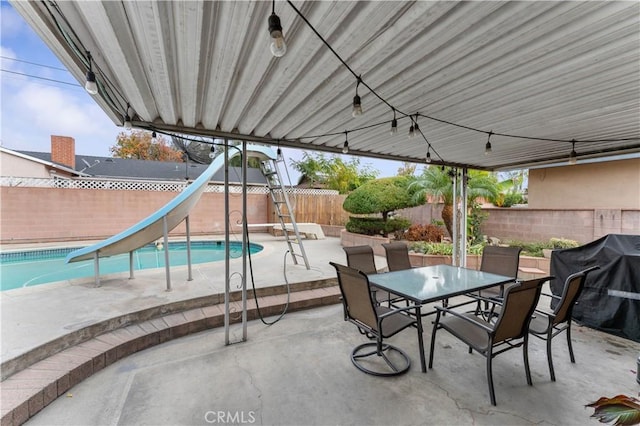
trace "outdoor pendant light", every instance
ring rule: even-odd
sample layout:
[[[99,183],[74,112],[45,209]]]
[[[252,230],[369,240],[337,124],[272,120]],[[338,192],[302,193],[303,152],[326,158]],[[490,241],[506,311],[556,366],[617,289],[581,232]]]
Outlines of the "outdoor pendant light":
[[[577,162],[577,154],[575,150],[575,140],[572,140],[572,150],[569,157],[569,165],[575,165]]]
[[[397,124],[396,113],[395,109],[393,109],[394,117],[391,122],[391,126],[390,133],[392,136],[396,134],[397,134]]]
[[[98,92],[98,88],[97,86],[95,73],[92,70],[92,59],[91,55],[89,51],[87,51],[87,55],[89,64],[89,69],[86,76],[85,90],[90,94],[95,96]]]
[[[492,148],[490,140],[492,133],[492,131],[490,131],[488,135],[488,139],[486,144],[485,147],[485,155],[488,155],[492,152]]]
[[[268,19],[268,25],[269,31],[272,41],[270,47],[271,53],[276,57],[282,57],[286,52],[286,44],[284,40],[280,18],[275,13],[275,0],[273,0],[272,5],[272,13]]]
[[[156,142],[157,138],[157,134],[156,131],[153,131],[151,136],[152,142]]]
[[[215,152],[215,145],[212,144],[211,147],[209,154],[209,158],[214,159],[216,155]]]
[[[358,94],[358,87],[361,82],[361,78],[359,77],[358,76],[356,88],[356,93],[353,99],[353,103],[352,116],[355,117],[360,116],[364,113],[363,112],[361,104],[361,99]]]
[[[132,129],[132,125],[131,120],[129,113],[129,104],[127,104],[127,108],[125,113],[124,116],[124,127],[126,130],[130,130]]]
[[[413,138],[415,134],[414,130],[414,126],[413,121],[412,123],[409,130],[408,138],[411,139]]]
[[[348,154],[349,150],[347,136],[348,133],[345,130],[345,141],[343,145],[342,152],[344,154]]]
[[[430,164],[432,160],[431,157],[430,150],[430,146],[429,144],[428,149],[426,156],[426,163]]]

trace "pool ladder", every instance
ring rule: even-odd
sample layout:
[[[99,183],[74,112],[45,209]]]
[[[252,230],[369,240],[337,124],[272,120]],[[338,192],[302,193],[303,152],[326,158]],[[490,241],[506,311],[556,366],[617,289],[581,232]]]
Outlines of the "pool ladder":
[[[261,162],[261,170],[266,179],[268,188],[275,208],[275,212],[284,235],[294,264],[298,265],[301,258],[303,260],[307,270],[311,269],[306,255],[300,234],[289,199],[287,192],[292,188],[284,187],[278,163],[282,163],[286,167],[283,157],[278,155],[276,159],[265,160]],[[289,224],[290,229],[286,228]],[[287,208],[285,212],[283,208]]]

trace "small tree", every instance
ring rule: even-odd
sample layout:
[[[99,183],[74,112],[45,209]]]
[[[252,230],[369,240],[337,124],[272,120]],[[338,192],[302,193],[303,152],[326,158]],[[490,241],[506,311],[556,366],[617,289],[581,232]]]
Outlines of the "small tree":
[[[154,141],[150,132],[142,130],[135,130],[130,132],[121,132],[118,136],[115,145],[110,147],[110,151],[113,156],[117,158],[135,159],[159,161],[179,162],[183,162],[183,155],[182,151],[174,149],[169,145],[162,135],[158,135]]]
[[[292,160],[291,163],[296,170],[301,173],[301,180],[306,177],[312,184],[322,184],[328,189],[333,189],[338,191],[339,193],[344,194],[355,189],[364,183],[373,179],[377,176],[378,172],[372,169],[367,165],[361,167],[359,159],[355,158],[348,162],[344,162],[340,157],[336,156],[326,157],[322,154],[312,155],[304,152],[303,160],[298,161]]]
[[[441,200],[444,205],[441,216],[449,233],[453,237],[453,179],[452,181],[453,170],[449,168],[443,168],[431,166],[425,169],[422,175],[415,180],[411,185],[414,192],[415,201],[420,201],[420,204],[426,202],[426,196],[430,195]],[[491,199],[497,195],[497,182],[496,178],[487,172],[475,170],[469,170],[468,176],[469,176],[467,189],[468,205],[473,206],[475,200],[480,197]],[[479,233],[479,222],[476,227]]]
[[[349,194],[343,203],[344,211],[355,214],[381,214],[382,218],[373,219],[369,218],[365,219],[351,218],[346,226],[347,230],[360,229],[369,234],[394,232],[409,226],[410,221],[388,218],[391,212],[401,209],[415,206],[421,204],[421,200],[414,198],[413,193],[409,188],[413,178],[406,176],[391,177],[373,180],[365,183]]]

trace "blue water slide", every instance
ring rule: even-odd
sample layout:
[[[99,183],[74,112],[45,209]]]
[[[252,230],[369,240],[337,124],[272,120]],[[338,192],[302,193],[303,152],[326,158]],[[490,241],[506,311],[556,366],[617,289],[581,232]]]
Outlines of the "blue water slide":
[[[164,221],[166,216],[167,230],[171,231],[187,217],[192,208],[196,205],[210,180],[216,172],[224,166],[224,155],[219,155],[213,161],[208,168],[176,197],[160,209],[131,227],[111,237],[93,245],[76,250],[68,254],[66,258],[66,263],[92,259],[96,257],[106,257],[131,252],[137,249],[155,241],[164,236]],[[276,159],[275,154],[271,148],[259,145],[247,144],[247,153],[266,159]],[[231,157],[241,154],[240,150],[231,148],[229,153]]]

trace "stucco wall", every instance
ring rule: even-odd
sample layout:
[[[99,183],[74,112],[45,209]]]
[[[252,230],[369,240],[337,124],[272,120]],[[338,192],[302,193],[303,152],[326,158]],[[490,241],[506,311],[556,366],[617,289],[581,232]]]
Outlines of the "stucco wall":
[[[85,240],[107,238],[136,223],[161,207],[178,194],[171,192],[143,191],[115,191],[72,189],[41,188],[1,187],[0,192],[0,239],[3,243],[18,242],[40,242],[81,239]],[[220,234],[224,233],[224,195],[220,193],[204,193],[202,197],[190,215],[191,234],[195,235]],[[264,223],[267,209],[267,202],[271,202],[268,194],[248,194],[248,223]],[[231,223],[239,223],[242,200],[240,194],[231,194],[230,199]],[[185,234],[186,230],[184,222],[170,233],[176,235]],[[240,232],[241,228],[237,227],[236,231]]]
[[[530,208],[547,209],[640,209],[640,158],[597,163],[579,164],[572,166],[537,169],[529,170],[528,199]]]
[[[2,176],[24,177],[47,178],[51,178],[50,174],[45,165],[32,161],[31,161],[0,151],[0,167]]]
[[[551,238],[567,238],[583,243],[591,241],[608,234],[633,234],[640,235],[640,210],[603,209],[565,210],[554,210],[523,208],[488,208],[483,210],[489,214],[487,219],[482,226],[482,233],[487,235],[505,240],[536,241],[547,241]]]

